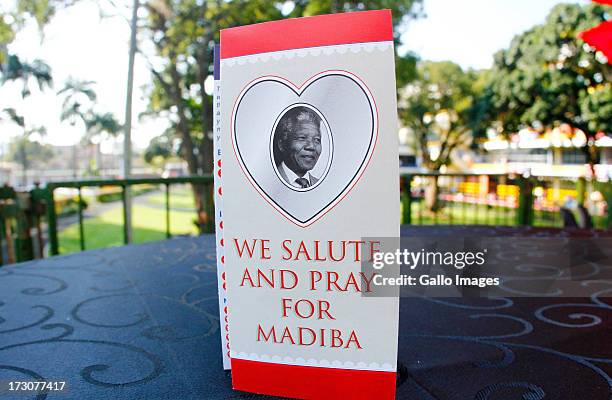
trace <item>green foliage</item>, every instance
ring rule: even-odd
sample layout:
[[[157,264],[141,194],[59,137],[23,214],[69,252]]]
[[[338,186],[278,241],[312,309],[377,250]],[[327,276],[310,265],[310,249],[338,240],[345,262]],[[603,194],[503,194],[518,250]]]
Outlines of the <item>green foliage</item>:
[[[404,87],[408,84],[418,78],[417,66],[418,58],[416,54],[409,52],[403,55],[396,55],[395,59],[396,77],[396,83],[398,90]]]
[[[0,65],[5,64],[9,56],[7,49],[7,45],[13,41],[17,33],[25,24],[31,18],[35,20],[41,33],[44,25],[48,23],[52,17],[58,10],[74,4],[79,0],[15,0],[12,8],[6,10],[0,13]]]
[[[45,166],[45,161],[52,158],[54,154],[53,148],[48,145],[40,143],[37,141],[31,140],[26,136],[21,137],[17,137],[9,143],[8,156],[9,160],[19,163],[23,168],[25,170],[33,166]]]
[[[78,196],[74,196],[70,197],[66,197],[55,199],[55,208],[57,216],[65,216],[75,214],[78,212],[79,206],[79,201]],[[82,209],[84,210],[88,208],[88,202],[84,199],[81,200]]]
[[[527,126],[550,128],[560,123],[566,123],[585,132],[589,136],[594,136],[599,131],[612,133],[612,87],[610,82],[612,75],[611,67],[601,55],[577,38],[578,33],[597,25],[607,18],[606,7],[594,4],[583,6],[575,4],[562,4],[553,8],[545,22],[514,38],[509,48],[497,53],[491,76],[489,103],[491,115],[501,122],[506,132],[513,132]]]
[[[413,17],[419,10],[420,0],[379,0],[364,2],[357,2],[333,0],[297,0],[293,2],[294,7],[289,10],[284,7],[285,2],[269,0],[202,1],[198,0],[161,0],[144,4],[147,14],[143,32],[150,43],[154,46],[156,58],[149,66],[155,80],[149,94],[150,100],[147,114],[162,116],[172,121],[171,133],[179,142],[179,155],[186,161],[189,173],[194,174],[213,171],[213,155],[212,140],[209,135],[212,130],[212,97],[205,92],[205,83],[212,73],[214,43],[219,41],[219,33],[221,29],[291,17],[297,17],[342,11],[388,8],[392,10],[394,23],[396,27],[407,18]],[[206,197],[202,187],[194,186],[194,193],[200,226],[211,218],[206,211]],[[403,69],[398,74],[402,79],[411,77],[408,69],[414,66],[414,57],[408,55],[400,63]],[[166,151],[158,146],[151,149],[150,155]],[[395,38],[399,42],[399,32]]]
[[[384,9],[392,10],[393,24],[396,28],[402,23],[411,18],[416,18],[420,16],[422,12],[420,1],[408,0],[397,0],[357,1],[319,0],[313,0],[309,1],[295,1],[295,8],[286,16],[291,17],[311,16],[315,15],[332,13]],[[399,31],[396,31],[396,37],[399,37]]]
[[[6,115],[8,115],[9,120],[11,121],[22,128],[25,128],[25,121],[24,117],[18,114],[15,109],[11,108],[6,108],[3,110]]]
[[[220,29],[291,17],[308,16],[334,12],[389,8],[393,15],[393,23],[397,27],[407,19],[420,15],[420,0],[407,0],[393,1],[383,0],[363,2],[359,1],[339,1],[327,0],[295,1],[292,10],[283,9],[283,2],[264,0],[239,0],[219,2],[189,0],[149,2],[144,5],[148,12],[145,29],[148,39],[155,45],[156,55],[164,62],[156,62],[164,68],[151,68],[154,78],[154,84],[150,92],[149,114],[174,116],[172,130],[181,143],[180,154],[187,162],[191,173],[202,171],[212,171],[212,142],[205,133],[212,131],[211,97],[204,92],[204,82],[212,72],[212,52],[214,43],[218,42]],[[413,78],[416,58],[411,53],[398,59],[398,82],[407,82]],[[399,30],[396,38],[399,40]]]
[[[12,21],[12,17],[0,14],[0,65],[5,63],[7,58],[6,45],[14,40],[15,36],[15,32],[11,24],[8,23],[9,17]]]
[[[85,122],[86,119],[85,114],[87,111],[82,110],[83,104],[86,103],[86,108],[91,109],[96,100],[97,96],[93,88],[90,87],[96,82],[90,81],[81,81],[73,78],[69,78],[62,89],[57,92],[57,94],[64,97],[62,104],[62,111],[59,119],[63,121],[68,120],[73,125],[79,118]]]
[[[60,121],[68,121],[71,125],[75,125],[79,122],[83,123],[84,132],[80,142],[91,143],[94,138],[99,138],[105,135],[115,136],[121,131],[122,126],[111,112],[99,112],[96,108],[96,102],[97,96],[95,90],[91,87],[96,83],[92,81],[85,81],[69,78],[62,89],[58,91],[58,95],[63,96],[62,109],[60,117]],[[98,159],[97,156],[90,164],[84,173],[88,175],[98,175],[100,166],[96,164]],[[77,164],[73,165],[75,176],[77,173]]]
[[[586,132],[595,133],[599,131],[606,132],[612,135],[612,87],[609,81],[604,84],[599,84],[588,89],[579,92],[578,101],[580,105],[580,112],[585,124]]]
[[[152,139],[144,153],[144,157],[145,161],[149,164],[154,164],[156,160],[160,159],[165,160],[173,156],[174,154],[171,137],[170,139],[167,134],[165,135],[161,135]]]
[[[89,141],[94,137],[99,135],[105,132],[111,135],[115,136],[122,130],[122,126],[111,112],[107,112],[99,113],[92,111],[85,119],[86,134],[85,139]]]
[[[33,18],[41,30],[59,10],[70,6],[76,4],[78,0],[16,0],[15,3],[16,7],[13,15],[15,18],[15,25],[20,28],[21,26],[27,18]]]
[[[26,119],[21,115],[17,113],[15,109],[11,108],[5,108],[2,113],[6,114],[9,118],[9,120],[19,126],[23,131],[23,138],[28,139],[33,135],[36,134],[43,137],[46,133],[46,128],[42,127],[30,126],[26,123]]]
[[[478,99],[483,90],[482,76],[487,72],[471,71],[463,71],[460,66],[449,61],[437,62],[426,61],[419,64],[417,70],[417,77],[399,91],[398,113],[401,121],[411,132],[415,139],[423,160],[423,165],[432,170],[438,170],[441,166],[450,164],[452,152],[457,146],[470,143],[470,134],[473,130],[474,119],[477,114]],[[439,143],[439,153],[435,156],[430,153],[429,144],[434,141]]]
[[[9,159],[18,163],[22,166],[23,180],[25,184],[27,177],[27,170],[32,164],[38,162],[40,165],[42,160],[47,160],[52,157],[53,152],[50,146],[41,144],[39,142],[30,140],[33,135],[44,136],[47,130],[43,127],[29,126],[26,122],[25,118],[17,113],[13,108],[7,108],[2,111],[9,116],[10,120],[22,129],[22,135],[16,138],[10,143],[9,150]]]
[[[99,112],[95,109],[97,96],[95,91],[92,87],[95,82],[77,80],[73,78],[69,78],[63,88],[58,91],[58,95],[63,96],[62,111],[59,119],[63,121],[68,121],[73,125],[80,121],[84,124],[85,129],[84,140],[89,141],[95,137],[106,133],[114,136],[121,131],[122,126],[111,112]]]
[[[40,59],[36,59],[30,63],[24,61],[15,55],[6,55],[7,59],[6,63],[0,66],[0,86],[8,81],[19,81],[23,82],[22,95],[24,98],[31,94],[30,84],[32,80],[36,82],[41,91],[48,87],[52,87],[53,83],[51,73],[51,67]]]

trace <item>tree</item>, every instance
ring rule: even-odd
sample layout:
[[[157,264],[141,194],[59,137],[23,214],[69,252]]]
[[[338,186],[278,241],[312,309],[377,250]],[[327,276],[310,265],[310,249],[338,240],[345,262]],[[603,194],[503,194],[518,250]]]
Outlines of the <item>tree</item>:
[[[23,84],[21,94],[24,99],[31,94],[31,85],[34,80],[38,86],[39,90],[44,90],[53,86],[53,81],[50,66],[41,60],[37,58],[31,62],[26,62],[17,55],[8,53],[8,46],[15,38],[17,33],[23,26],[25,21],[31,16],[35,19],[40,29],[47,23],[58,7],[68,4],[70,1],[58,0],[16,0],[12,12],[0,12],[0,86],[10,81],[15,82],[19,81]],[[22,175],[23,184],[27,184],[27,171],[33,157],[45,157],[47,153],[43,154],[42,149],[49,149],[40,143],[31,141],[33,134],[44,135],[45,131],[44,127],[27,127],[25,118],[17,113],[14,108],[5,108],[4,112],[12,122],[20,126],[23,132],[21,137],[15,139],[11,145],[13,160],[18,161],[22,167]]]
[[[153,165],[159,165],[159,162],[166,160],[173,156],[175,153],[173,146],[172,139],[169,134],[163,134],[152,139],[144,153],[144,158],[146,163]]]
[[[550,129],[560,124],[566,123],[573,129],[579,129],[589,138],[583,149],[591,165],[598,162],[598,154],[593,142],[597,132],[612,133],[612,68],[605,58],[577,37],[579,32],[592,27],[605,20],[609,9],[601,5],[591,4],[584,6],[573,4],[562,4],[553,8],[545,22],[514,38],[509,48],[496,53],[487,102],[490,108],[487,114],[491,121],[499,121],[506,133],[515,132],[524,127],[533,127],[542,130]]]
[[[43,127],[27,127],[25,118],[21,116],[12,108],[8,108],[3,110],[12,122],[22,128],[23,132],[21,136],[16,138],[10,143],[9,152],[9,159],[20,164],[22,168],[22,185],[27,185],[27,171],[33,163],[39,163],[52,157],[53,151],[50,146],[31,140],[34,135],[43,136],[47,133]]]
[[[39,59],[36,59],[30,63],[24,61],[15,55],[7,55],[7,61],[0,69],[0,85],[10,81],[21,81],[23,85],[21,95],[25,98],[31,94],[30,84],[33,80],[38,84],[38,88],[42,91],[46,88],[52,87],[53,82],[51,73],[51,69],[46,63]]]
[[[343,11],[390,8],[393,14],[393,22],[396,28],[407,19],[416,16],[419,12],[420,0],[403,0],[391,2],[382,0],[365,2],[355,1],[319,0],[286,2],[263,0],[205,1],[189,0],[160,0],[143,4],[148,14],[143,28],[148,40],[153,44],[154,56],[150,57],[150,69],[155,81],[150,92],[149,113],[166,117],[171,120],[173,133],[180,141],[180,155],[187,162],[189,173],[194,174],[209,173],[213,172],[212,132],[212,98],[205,90],[205,83],[212,73],[212,52],[214,43],[219,40],[219,31],[224,28],[290,17],[296,17]],[[206,211],[206,203],[212,201],[212,192],[205,193],[202,187],[195,185],[193,189],[200,227],[211,223],[213,217]],[[411,54],[399,59],[398,81],[413,74],[414,59]],[[399,42],[399,30],[395,39]]]
[[[50,67],[42,61],[37,59],[30,64],[22,61],[15,55],[9,55],[0,51],[0,86],[9,81],[22,81],[23,86],[21,93],[23,99],[31,94],[30,84],[32,80],[38,84],[38,88],[42,91],[49,87],[52,87],[53,82]],[[43,127],[26,127],[26,122],[24,117],[20,115],[14,108],[5,108],[3,113],[8,116],[10,121],[19,126],[22,130],[22,137],[14,140],[13,144],[18,151],[19,161],[22,167],[22,180],[24,185],[27,184],[28,152],[35,150],[29,137],[34,134],[44,135],[46,131]],[[0,37],[2,34],[2,24],[0,24]],[[4,58],[7,62],[5,64],[1,62]]]
[[[69,78],[62,89],[58,91],[58,95],[63,96],[62,111],[60,117],[60,121],[67,121],[74,126],[77,122],[81,122],[84,127],[84,134],[80,141],[90,144],[93,139],[100,139],[102,135],[107,134],[113,136],[117,135],[121,130],[121,125],[112,113],[95,111],[97,96],[95,91],[91,86],[96,83],[92,81],[85,81]],[[77,144],[75,144],[73,155],[73,175],[76,177],[78,173],[77,156]],[[93,168],[96,172],[100,169],[99,160],[101,158],[98,153]]]
[[[472,71],[464,72],[460,66],[449,61],[441,62],[424,61],[420,63],[417,69],[418,75],[412,82],[399,90],[398,114],[402,123],[413,136],[422,159],[422,165],[431,171],[438,172],[441,167],[450,165],[452,152],[460,145],[469,145],[475,128],[474,123],[475,108],[482,88],[482,72]],[[430,211],[435,212],[439,210],[437,177],[433,176],[426,190],[426,205]],[[437,146],[430,146],[435,141]]]
[[[41,33],[43,28],[57,12],[59,10],[74,4],[79,0],[15,0],[12,8],[0,12],[0,65],[6,64],[10,57],[8,50],[8,46],[15,38],[17,33],[25,24],[30,18],[35,20]]]
[[[43,144],[32,139],[29,135],[17,137],[9,144],[8,157],[9,160],[19,163],[22,168],[22,184],[27,185],[27,171],[32,167],[41,167],[45,165],[45,161],[53,157],[54,153],[53,148],[49,145]],[[41,134],[40,129],[28,132]]]
[[[69,78],[65,83],[63,88],[57,92],[57,94],[64,97],[62,105],[62,112],[59,119],[63,121],[68,120],[73,126],[77,120],[86,121],[86,110],[90,110],[97,99],[97,95],[95,91],[91,86],[96,83],[93,81],[86,81]]]

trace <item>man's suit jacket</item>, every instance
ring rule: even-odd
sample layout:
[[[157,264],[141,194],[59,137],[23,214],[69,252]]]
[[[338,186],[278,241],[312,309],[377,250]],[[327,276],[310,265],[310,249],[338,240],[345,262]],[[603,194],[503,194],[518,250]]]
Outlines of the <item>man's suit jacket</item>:
[[[277,164],[277,169],[279,173],[284,181],[292,186],[294,186],[295,182],[291,181],[290,181],[281,165],[282,164]],[[310,187],[311,186],[315,185],[318,180],[320,180],[308,172],[307,174],[309,178],[310,183]]]

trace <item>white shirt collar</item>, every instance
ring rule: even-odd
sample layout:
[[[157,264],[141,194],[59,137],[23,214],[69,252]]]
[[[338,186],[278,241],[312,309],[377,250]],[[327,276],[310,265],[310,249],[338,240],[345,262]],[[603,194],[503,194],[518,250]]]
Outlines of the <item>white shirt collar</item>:
[[[288,168],[284,162],[280,163],[280,167],[289,181],[288,183],[295,187],[296,187],[300,188],[301,186],[295,182],[296,179],[301,178],[301,177],[296,174],[289,168]],[[312,185],[312,180],[311,176],[309,172],[307,172],[303,177],[307,179],[310,185]]]

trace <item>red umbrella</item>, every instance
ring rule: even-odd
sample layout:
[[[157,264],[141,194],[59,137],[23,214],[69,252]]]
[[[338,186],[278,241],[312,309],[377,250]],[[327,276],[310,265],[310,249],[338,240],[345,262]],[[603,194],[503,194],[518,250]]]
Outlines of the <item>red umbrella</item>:
[[[583,40],[591,46],[602,52],[607,58],[609,63],[612,64],[612,21],[606,21],[595,27],[579,33],[578,37]],[[595,2],[606,5],[612,6],[612,0],[592,0]]]
[[[602,52],[608,58],[608,62],[612,64],[612,21],[606,21],[597,26],[586,31],[580,32],[577,36],[586,42],[591,46]],[[601,1],[608,1],[612,4],[612,0],[598,0]]]

